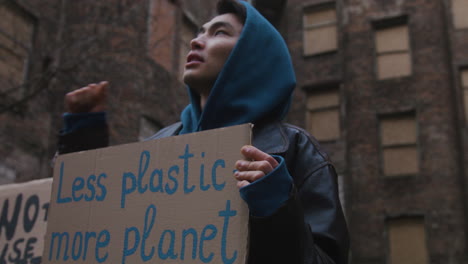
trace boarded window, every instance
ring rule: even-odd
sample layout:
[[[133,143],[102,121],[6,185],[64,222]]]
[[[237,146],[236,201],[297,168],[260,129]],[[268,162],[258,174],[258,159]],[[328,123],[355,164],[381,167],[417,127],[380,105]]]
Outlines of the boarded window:
[[[309,9],[304,13],[303,22],[303,51],[304,55],[312,55],[337,50],[337,20],[335,6],[328,6],[326,7],[322,7],[318,9]]]
[[[424,219],[421,217],[413,217],[409,218],[392,219],[388,221],[387,225],[389,237],[390,261],[391,264],[428,264],[428,255],[426,243],[426,237],[424,223]]]
[[[377,30],[375,35],[377,58],[377,75],[378,79],[383,79],[399,77],[411,75],[412,71],[409,43],[408,25],[401,25],[399,26],[389,27]]]
[[[184,18],[182,24],[180,34],[179,58],[179,79],[182,80],[186,62],[186,57],[189,52],[191,48],[190,47],[191,40],[195,37],[196,33],[196,27],[186,18]]]
[[[7,3],[0,4],[0,90],[3,92],[9,91],[11,96],[16,97],[20,95],[17,88],[23,83],[25,73],[29,54],[31,49],[34,26],[34,20],[17,7]]]
[[[468,123],[468,69],[463,69],[461,72],[462,87],[464,102],[465,119]]]
[[[307,100],[307,108],[306,121],[308,130],[318,141],[329,141],[338,139],[340,136],[340,124],[339,101],[339,93],[337,89],[323,91],[310,93]]]
[[[413,175],[419,172],[419,163],[417,145],[417,137],[415,117],[412,114],[403,116],[382,118],[380,124],[383,168],[383,172],[385,176],[390,176]]]
[[[468,10],[468,0],[452,0],[452,10],[454,27],[457,29],[468,28],[468,14],[467,16]]]

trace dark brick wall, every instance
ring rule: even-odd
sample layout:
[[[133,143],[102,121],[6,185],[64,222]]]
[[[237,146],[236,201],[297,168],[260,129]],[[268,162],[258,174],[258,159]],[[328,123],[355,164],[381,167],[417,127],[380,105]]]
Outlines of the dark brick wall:
[[[450,49],[449,50],[451,57],[451,63],[453,78],[453,94],[452,98],[453,102],[453,106],[456,110],[457,129],[458,143],[457,149],[461,155],[459,157],[459,162],[463,164],[460,182],[464,192],[465,208],[465,217],[468,217],[468,169],[466,165],[468,162],[468,116],[465,116],[463,97],[463,89],[461,86],[460,69],[468,67],[468,51],[466,47],[468,46],[468,29],[455,29],[453,23],[451,16],[451,1],[445,0],[443,3],[445,7],[445,14],[447,18],[447,29],[449,36]]]
[[[50,172],[50,166],[48,162],[51,126],[52,121],[50,113],[51,109],[50,103],[52,94],[49,88],[50,80],[48,72],[49,56],[54,53],[53,45],[50,45],[51,38],[57,34],[60,15],[60,0],[33,1],[14,1],[13,4],[22,9],[36,20],[36,28],[32,46],[32,53],[29,58],[28,78],[23,86],[16,88],[21,91],[22,98],[31,98],[33,99],[16,102],[8,101],[2,96],[0,118],[0,165],[3,169],[0,177],[3,182],[10,182],[11,180],[22,181],[41,178],[48,176]],[[8,173],[17,179],[5,179]]]
[[[147,116],[163,125],[167,125],[177,120],[179,112],[186,103],[184,86],[171,76],[165,69],[149,59],[147,49],[148,1],[94,1],[92,2],[70,2],[67,7],[70,14],[67,18],[66,33],[64,41],[67,45],[67,51],[62,60],[62,64],[80,62],[78,65],[71,65],[73,74],[68,74],[62,78],[68,89],[78,88],[91,82],[106,80],[110,81],[109,119],[111,127],[111,144],[119,144],[137,141],[141,114]]]
[[[465,263],[467,259],[466,224],[466,172],[463,164],[468,164],[467,134],[463,119],[461,92],[457,72],[462,65],[468,65],[468,30],[453,30],[449,1],[360,1],[356,0],[336,1],[339,27],[339,48],[337,52],[307,57],[302,56],[302,13],[304,7],[329,2],[320,0],[290,0],[287,5],[286,20],[287,28],[285,32],[295,65],[298,83],[294,105],[289,117],[291,122],[304,126],[305,100],[304,87],[313,87],[329,81],[341,83],[342,138],[335,142],[322,144],[331,156],[339,170],[345,177],[346,210],[351,232],[352,263],[384,263],[388,261],[388,247],[385,220],[394,217],[413,215],[424,216],[430,263],[446,263],[448,259],[455,263]],[[417,120],[418,146],[420,161],[420,172],[417,176],[387,179],[382,174],[379,146],[379,115],[407,112],[414,111]],[[408,16],[413,75],[406,77],[380,81],[375,78],[375,55],[373,22],[401,15]]]
[[[163,126],[178,120],[180,112],[188,102],[184,86],[164,68],[148,57],[148,1],[126,1],[120,0],[98,1],[31,1],[17,2],[37,18],[38,27],[30,62],[30,68],[25,89],[38,91],[32,98],[0,114],[1,129],[0,142],[3,146],[0,150],[1,170],[3,182],[9,182],[4,176],[13,174],[18,182],[51,176],[50,162],[55,152],[58,131],[62,126],[61,115],[64,111],[63,98],[67,92],[94,82],[105,80],[110,81],[109,120],[111,127],[111,145],[138,141],[140,118],[146,116]],[[50,72],[54,76],[45,80],[38,78],[46,76]]]
[[[342,42],[343,34],[338,34],[338,50],[328,53],[309,56],[303,56],[303,50],[302,39],[303,18],[302,16],[304,8],[311,7],[327,3],[333,3],[333,1],[313,0],[289,0],[286,5],[286,9],[283,15],[282,23],[279,27],[287,41],[295,69],[297,81],[297,86],[294,94],[293,103],[287,121],[299,126],[305,127],[305,107],[307,91],[313,90],[315,88],[321,88],[324,84],[335,83],[340,89],[340,106],[341,120],[340,124],[342,129],[340,139],[333,142],[322,143],[322,146],[331,157],[335,164],[340,175],[345,173],[346,164],[345,153],[345,139],[346,131],[345,118],[346,114],[345,110],[346,102],[345,91],[343,88],[343,62],[342,64],[343,56]],[[340,9],[340,3],[336,3],[337,8]],[[338,24],[342,18],[338,15]]]

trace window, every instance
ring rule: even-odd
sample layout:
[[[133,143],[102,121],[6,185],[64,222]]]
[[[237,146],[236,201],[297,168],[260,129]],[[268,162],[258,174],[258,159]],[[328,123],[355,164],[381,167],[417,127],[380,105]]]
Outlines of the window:
[[[189,18],[184,18],[182,22],[182,24],[180,34],[179,58],[179,79],[182,81],[185,68],[186,61],[186,57],[189,52],[191,48],[190,45],[191,40],[195,37],[196,33],[196,27],[187,19]]]
[[[339,95],[339,89],[335,88],[336,89],[330,89],[311,92],[308,94],[306,120],[308,130],[318,141],[330,141],[339,139],[340,135],[340,119],[339,106],[340,102]]]
[[[418,173],[419,169],[419,163],[417,145],[417,140],[416,123],[414,114],[408,114],[406,115],[381,118],[380,123],[381,143],[382,151],[383,171],[384,175],[389,177],[396,176],[413,175]]]
[[[426,243],[426,238],[424,222],[424,217],[406,217],[404,218],[394,219],[387,221],[387,225],[389,238],[390,262],[392,264],[428,264],[428,255]]]
[[[163,127],[156,122],[147,117],[143,116],[140,119],[139,139],[141,141],[142,141],[152,136],[162,128]]]
[[[468,28],[468,16],[466,15],[468,11],[468,0],[452,0],[452,10],[454,27],[457,29],[466,28]]]
[[[303,51],[304,55],[311,55],[334,51],[337,49],[337,20],[335,6],[326,5],[328,6],[312,9],[306,9],[303,19]]]
[[[464,101],[464,103],[465,119],[468,124],[468,67],[467,69],[463,69],[461,72],[461,82],[463,95]]]
[[[378,28],[375,34],[375,38],[377,71],[377,77],[379,80],[384,79],[407,76],[412,74],[411,60],[409,46],[409,40],[408,25],[399,25],[397,26],[387,27],[379,29]]]
[[[23,83],[24,77],[26,71],[28,58],[32,44],[32,40],[34,28],[34,22],[31,17],[27,15],[24,11],[10,3],[0,4],[0,27],[0,88],[1,92],[12,91],[15,96],[19,96],[17,87]]]

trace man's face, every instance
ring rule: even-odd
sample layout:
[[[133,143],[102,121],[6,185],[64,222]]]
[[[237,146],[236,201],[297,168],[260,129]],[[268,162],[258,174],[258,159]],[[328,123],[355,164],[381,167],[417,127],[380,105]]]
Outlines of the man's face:
[[[229,56],[231,51],[237,42],[243,28],[242,24],[235,15],[229,13],[214,17],[212,20],[203,25],[197,37],[191,41],[191,50],[187,56],[187,60],[183,77],[185,83],[200,94],[206,96],[208,95],[226,61]]]

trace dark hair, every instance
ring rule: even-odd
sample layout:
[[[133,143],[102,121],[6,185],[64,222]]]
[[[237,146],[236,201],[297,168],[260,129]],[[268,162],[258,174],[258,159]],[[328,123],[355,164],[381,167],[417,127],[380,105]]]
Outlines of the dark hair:
[[[240,3],[236,0],[219,0],[217,4],[217,14],[220,15],[231,13],[235,15],[240,21],[243,24],[245,24],[247,13],[245,6]]]

